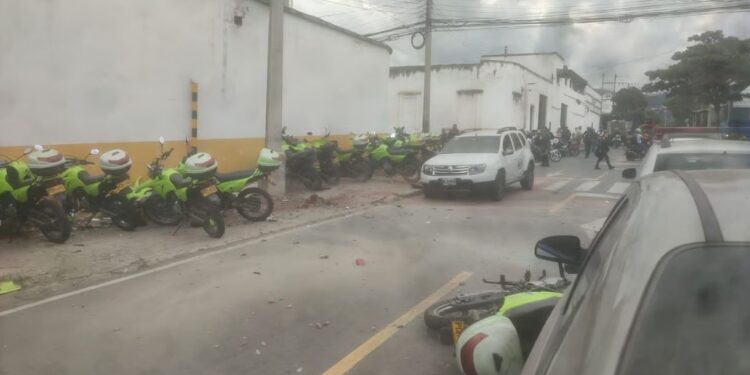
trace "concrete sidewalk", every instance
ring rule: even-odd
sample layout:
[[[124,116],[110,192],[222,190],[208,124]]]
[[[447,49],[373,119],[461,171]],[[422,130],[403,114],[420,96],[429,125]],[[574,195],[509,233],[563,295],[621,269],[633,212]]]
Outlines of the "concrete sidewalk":
[[[200,228],[192,228],[187,224],[174,233],[176,227],[164,227],[152,223],[133,232],[125,232],[105,224],[92,229],[76,229],[66,244],[58,245],[47,242],[36,228],[30,228],[14,238],[0,237],[0,280],[14,280],[24,288],[20,291],[0,296],[0,311],[20,304],[94,284],[152,267],[257,238],[345,215],[380,204],[392,202],[418,192],[401,179],[377,177],[366,183],[355,183],[345,179],[337,186],[320,192],[294,191],[284,197],[274,197],[274,212],[269,221],[256,223],[246,221],[233,210],[226,213],[227,233],[220,239],[212,239]]]

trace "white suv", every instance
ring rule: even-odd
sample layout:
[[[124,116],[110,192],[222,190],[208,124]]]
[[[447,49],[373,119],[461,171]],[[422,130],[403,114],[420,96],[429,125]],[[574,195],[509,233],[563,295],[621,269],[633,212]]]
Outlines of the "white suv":
[[[522,133],[514,128],[503,128],[498,130],[480,130],[460,134],[447,143],[440,153],[424,163],[421,174],[421,181],[425,197],[432,198],[442,191],[488,191],[492,200],[501,200],[507,184],[520,182],[523,188],[529,190],[534,186],[534,159],[526,138]]]

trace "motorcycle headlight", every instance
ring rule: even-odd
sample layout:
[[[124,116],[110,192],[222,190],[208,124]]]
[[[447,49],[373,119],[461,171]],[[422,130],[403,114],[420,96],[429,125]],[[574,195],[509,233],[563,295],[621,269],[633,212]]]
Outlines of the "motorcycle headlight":
[[[427,175],[433,175],[434,173],[434,167],[430,165],[424,165],[423,168],[423,173],[425,173]]]
[[[472,175],[480,174],[484,172],[486,168],[486,164],[477,164],[479,165],[474,165],[470,166],[469,170],[469,174]]]

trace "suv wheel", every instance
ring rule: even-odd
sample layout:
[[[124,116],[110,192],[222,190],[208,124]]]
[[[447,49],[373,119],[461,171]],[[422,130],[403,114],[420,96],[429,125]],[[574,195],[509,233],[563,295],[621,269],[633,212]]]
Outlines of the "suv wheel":
[[[502,200],[505,192],[505,171],[499,171],[497,175],[495,183],[490,193],[490,198],[494,201],[498,201]]]
[[[521,184],[522,188],[526,190],[530,190],[533,188],[534,182],[534,162],[530,162],[525,172],[524,173],[523,179],[521,180]]]

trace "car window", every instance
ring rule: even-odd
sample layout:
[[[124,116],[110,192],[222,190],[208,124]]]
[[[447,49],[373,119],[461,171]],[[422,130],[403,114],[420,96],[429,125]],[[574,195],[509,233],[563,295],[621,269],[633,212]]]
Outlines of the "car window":
[[[579,275],[576,279],[566,302],[565,313],[575,309],[581,302],[594,279],[600,270],[603,263],[619,239],[623,229],[626,225],[629,214],[627,198],[623,198],[614,208],[596,238],[592,241],[587,258]]]
[[[692,154],[663,154],[658,156],[656,160],[654,170],[655,172],[674,169],[683,170],[723,169],[750,169],[750,154],[731,154],[723,153],[719,154],[697,153]]]
[[[521,141],[521,145],[524,146],[526,145],[526,136],[523,134],[518,133],[518,136]]]
[[[674,250],[662,260],[652,276],[631,330],[630,338],[626,344],[618,374],[750,374],[750,362],[745,358],[750,349],[748,337],[750,326],[750,300],[746,297],[750,287],[750,248],[747,244],[737,245],[695,246]]]
[[[511,139],[509,134],[506,134],[503,138],[503,153],[509,152],[511,153],[514,151],[513,148]]]
[[[467,136],[463,137],[457,137],[448,142],[441,152],[443,154],[466,153],[497,153],[499,150],[500,138],[497,136]]]
[[[520,140],[517,134],[515,133],[510,133],[509,135],[511,136],[513,145],[515,150],[517,151],[521,149],[522,145]]]

